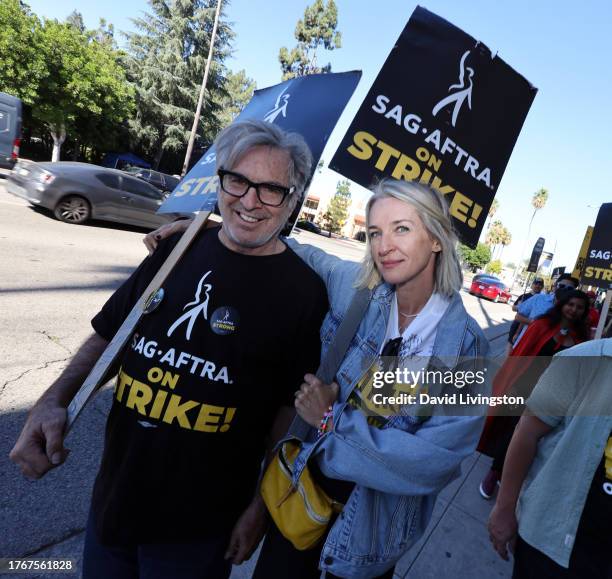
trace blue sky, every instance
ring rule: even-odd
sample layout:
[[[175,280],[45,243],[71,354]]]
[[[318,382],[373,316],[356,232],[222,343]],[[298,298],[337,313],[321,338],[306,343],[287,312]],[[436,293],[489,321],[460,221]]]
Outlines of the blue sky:
[[[500,209],[496,215],[512,233],[513,243],[503,251],[502,261],[517,260],[525,243],[525,259],[538,236],[546,238],[545,250],[552,251],[556,243],[555,265],[573,267],[586,226],[594,224],[599,204],[612,201],[612,146],[612,50],[608,42],[612,17],[612,3],[605,0],[586,0],[580,3],[563,0],[515,0],[508,2],[485,0],[430,0],[422,5],[448,20],[487,45],[539,89],[497,193]],[[336,0],[339,12],[339,28],[342,33],[342,49],[320,55],[321,62],[331,61],[334,71],[361,69],[364,75],[322,157],[328,162],[386,57],[417,3],[397,0]],[[261,88],[280,82],[278,49],[282,46],[292,47],[295,24],[310,1],[304,0],[233,0],[225,10],[236,31],[233,59],[227,64],[235,70],[245,69]],[[62,19],[78,6],[88,27],[94,27],[102,16],[119,30],[129,30],[132,26],[130,19],[148,8],[145,0],[107,0],[103,3],[90,0],[28,0],[32,10],[40,16]],[[549,189],[549,203],[536,216],[530,237],[526,240],[532,193],[542,187]],[[312,184],[316,188],[334,188],[339,175],[328,170]]]

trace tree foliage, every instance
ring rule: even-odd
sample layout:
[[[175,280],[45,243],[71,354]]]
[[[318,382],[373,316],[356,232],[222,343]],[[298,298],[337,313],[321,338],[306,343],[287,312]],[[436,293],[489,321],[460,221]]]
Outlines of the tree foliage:
[[[0,0],[0,91],[8,93],[21,99],[25,104],[33,105],[38,96],[41,79],[48,75],[44,56],[37,47],[41,24],[37,17],[31,13],[27,7],[21,4],[19,0]]]
[[[348,218],[349,208],[351,202],[350,181],[346,180],[338,181],[336,192],[329,204],[326,211],[322,217],[322,221],[325,228],[332,233],[339,233]]]
[[[547,202],[549,194],[547,189],[542,188],[533,195],[531,203],[534,208],[534,212],[543,208]]]
[[[320,66],[317,61],[318,49],[333,50],[341,47],[341,33],[337,31],[338,13],[334,0],[328,0],[327,4],[322,0],[315,0],[313,4],[305,9],[304,17],[298,21],[294,34],[298,44],[292,50],[282,47],[279,52],[279,59],[283,75],[282,80],[311,74],[331,72],[331,64]]]
[[[496,275],[500,274],[502,271],[502,264],[501,260],[497,259],[492,261],[487,265],[486,270],[489,273]]]
[[[187,144],[206,63],[213,26],[217,0],[149,0],[150,11],[133,21],[137,31],[127,34],[129,77],[136,91],[136,115],[130,122],[130,129],[136,142],[146,154],[154,159],[154,167],[158,166],[165,151],[183,150]],[[198,136],[200,146],[208,146],[221,128],[220,110],[223,97],[220,91],[224,81],[224,69],[223,62],[229,54],[233,32],[221,16],[219,22]]]
[[[251,99],[256,88],[256,82],[247,76],[245,70],[241,70],[236,73],[228,72],[226,76],[226,82],[219,100],[219,110],[218,118],[221,128],[229,125],[248,103]]]
[[[85,137],[94,138],[106,128],[122,121],[128,117],[132,108],[132,90],[126,82],[125,72],[118,62],[118,54],[79,31],[74,25],[45,19],[40,30],[38,47],[44,56],[48,72],[41,81],[36,102],[32,114],[48,127],[54,142],[53,160],[59,160],[60,148],[67,134],[79,126]]]
[[[479,242],[474,250],[463,244],[459,244],[458,251],[461,258],[472,271],[476,271],[483,268],[485,266],[491,261],[491,253],[490,248],[485,244]]]
[[[59,160],[61,146],[68,133],[77,141],[99,139],[101,135],[111,135],[113,127],[123,122],[130,113],[132,105],[132,91],[127,82],[124,70],[119,62],[119,53],[108,45],[99,42],[85,31],[81,15],[74,11],[63,24],[55,20],[40,20],[17,0],[0,0],[0,89],[20,97],[32,109],[25,114],[48,130],[54,141],[53,160]]]

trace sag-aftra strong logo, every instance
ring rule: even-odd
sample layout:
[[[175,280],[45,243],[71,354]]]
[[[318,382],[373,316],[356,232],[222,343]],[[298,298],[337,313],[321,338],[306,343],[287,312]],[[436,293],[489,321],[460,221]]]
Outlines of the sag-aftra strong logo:
[[[442,99],[433,107],[432,114],[435,117],[439,111],[454,103],[451,121],[452,126],[455,127],[458,115],[464,103],[467,101],[468,107],[471,111],[471,98],[473,86],[472,78],[474,77],[474,69],[470,67],[465,68],[465,62],[470,53],[469,49],[462,55],[459,66],[459,82],[449,86],[448,91],[457,90]],[[467,85],[466,82],[466,70],[467,72]]]
[[[168,329],[167,336],[170,337],[175,330],[183,323],[187,322],[186,333],[186,340],[190,340],[192,330],[196,320],[201,314],[204,320],[208,320],[208,304],[212,288],[212,284],[204,284],[204,281],[212,271],[208,271],[200,279],[195,293],[194,300],[186,304],[182,309],[187,311],[176,320]],[[204,290],[204,295],[201,294]]]
[[[273,109],[272,109],[266,113],[263,119],[266,122],[270,123],[274,123],[276,119],[281,114],[283,118],[287,118],[287,109],[289,101],[291,94],[287,92],[291,84],[288,84],[282,91],[277,98]]]

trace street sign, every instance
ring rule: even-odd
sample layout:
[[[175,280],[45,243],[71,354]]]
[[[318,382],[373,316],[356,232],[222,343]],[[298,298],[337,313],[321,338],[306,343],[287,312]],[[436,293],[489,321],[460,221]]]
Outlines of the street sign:
[[[430,184],[445,196],[456,228],[462,241],[474,248],[514,146],[537,90],[529,82],[483,44],[442,18],[421,7],[417,7],[388,57],[351,124],[330,164],[331,168],[368,189],[384,176]]]
[[[540,274],[544,275],[548,275],[553,260],[554,254],[550,252],[543,251],[541,257],[540,262],[538,267]]]
[[[538,267],[539,261],[542,254],[545,242],[544,238],[540,237],[536,242],[533,249],[528,266],[526,272],[536,272]]]
[[[561,275],[565,273],[565,266],[558,266],[560,267],[556,267],[552,270],[551,279],[551,285],[554,286],[557,280]]]

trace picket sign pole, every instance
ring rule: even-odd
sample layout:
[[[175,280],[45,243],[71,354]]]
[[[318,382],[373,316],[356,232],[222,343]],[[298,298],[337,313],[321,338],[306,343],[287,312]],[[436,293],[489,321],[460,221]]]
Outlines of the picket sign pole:
[[[175,247],[149,284],[111,341],[94,366],[67,408],[67,418],[65,434],[69,432],[82,409],[95,393],[103,384],[103,380],[120,354],[143,314],[145,304],[148,298],[161,287],[168,276],[188,248],[195,237],[205,226],[211,214],[209,210],[197,214],[193,222],[185,232]]]
[[[612,286],[606,291],[606,297],[604,301],[600,315],[599,322],[595,334],[594,339],[599,339],[602,337],[605,323],[606,322],[612,299]]]

